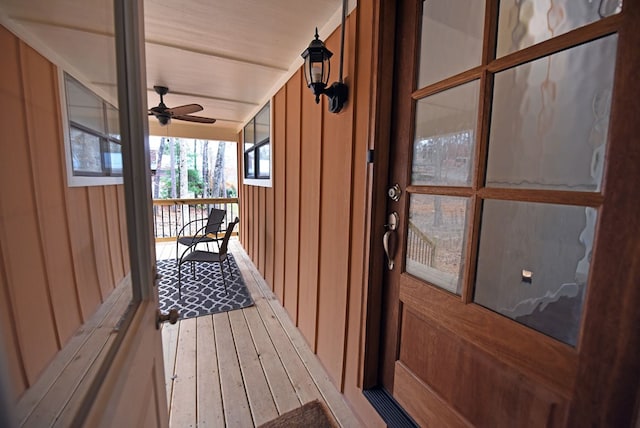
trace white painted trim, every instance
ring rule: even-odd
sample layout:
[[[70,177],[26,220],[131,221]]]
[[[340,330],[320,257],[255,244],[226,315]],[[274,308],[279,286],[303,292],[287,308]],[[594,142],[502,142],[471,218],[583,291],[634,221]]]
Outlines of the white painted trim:
[[[272,100],[271,98],[261,105],[260,109],[253,115],[249,121],[253,120],[258,112],[268,104],[269,104],[270,120],[269,129],[270,169],[270,177],[267,179],[252,179],[243,177],[245,173],[244,160],[244,128],[245,124],[240,132],[241,136],[240,146],[242,155],[241,158],[241,169],[242,185],[248,185],[260,187],[273,187],[273,177],[274,171],[273,164],[273,145],[274,129],[273,125],[274,119],[274,110]]]

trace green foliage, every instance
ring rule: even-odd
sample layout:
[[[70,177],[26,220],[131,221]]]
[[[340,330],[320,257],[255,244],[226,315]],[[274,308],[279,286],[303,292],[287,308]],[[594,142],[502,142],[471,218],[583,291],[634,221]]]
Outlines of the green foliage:
[[[188,187],[190,192],[193,192],[195,197],[202,194],[204,185],[200,173],[195,169],[188,169]]]

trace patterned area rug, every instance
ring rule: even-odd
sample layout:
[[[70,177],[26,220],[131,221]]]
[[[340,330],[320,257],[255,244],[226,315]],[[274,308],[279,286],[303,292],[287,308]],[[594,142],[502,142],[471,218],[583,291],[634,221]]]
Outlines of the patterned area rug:
[[[159,303],[160,309],[164,314],[173,308],[178,309],[180,319],[184,319],[249,307],[254,303],[241,275],[240,271],[232,255],[228,255],[231,266],[231,275],[226,261],[224,267],[228,293],[225,292],[219,264],[215,263],[200,263],[196,265],[196,277],[194,281],[189,262],[182,265],[182,301],[178,300],[178,275],[175,259],[159,260],[157,264],[158,272],[162,277],[159,283]]]

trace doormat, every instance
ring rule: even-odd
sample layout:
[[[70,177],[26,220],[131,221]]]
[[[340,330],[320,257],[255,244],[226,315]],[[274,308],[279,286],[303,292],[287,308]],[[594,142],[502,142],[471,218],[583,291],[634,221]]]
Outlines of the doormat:
[[[314,400],[300,407],[283,414],[277,418],[259,426],[259,428],[301,427],[308,428],[338,428],[338,425],[324,404],[317,400]]]
[[[182,265],[182,300],[178,300],[178,275],[176,259],[157,260],[157,269],[161,277],[159,284],[159,308],[165,314],[171,309],[177,309],[179,313],[179,319],[185,319],[248,307],[254,304],[252,299],[233,256],[229,254],[228,258],[231,266],[231,273],[225,260],[224,264],[227,292],[226,294],[219,263],[196,263],[196,279],[194,280],[191,268],[191,264],[187,262]]]

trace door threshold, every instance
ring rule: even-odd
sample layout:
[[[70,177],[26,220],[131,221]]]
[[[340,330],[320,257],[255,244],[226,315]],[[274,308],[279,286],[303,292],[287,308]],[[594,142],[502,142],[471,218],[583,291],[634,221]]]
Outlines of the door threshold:
[[[364,390],[363,391],[364,396],[371,404],[382,418],[389,428],[420,428],[397,402],[386,390],[380,387],[377,387],[372,389]]]

